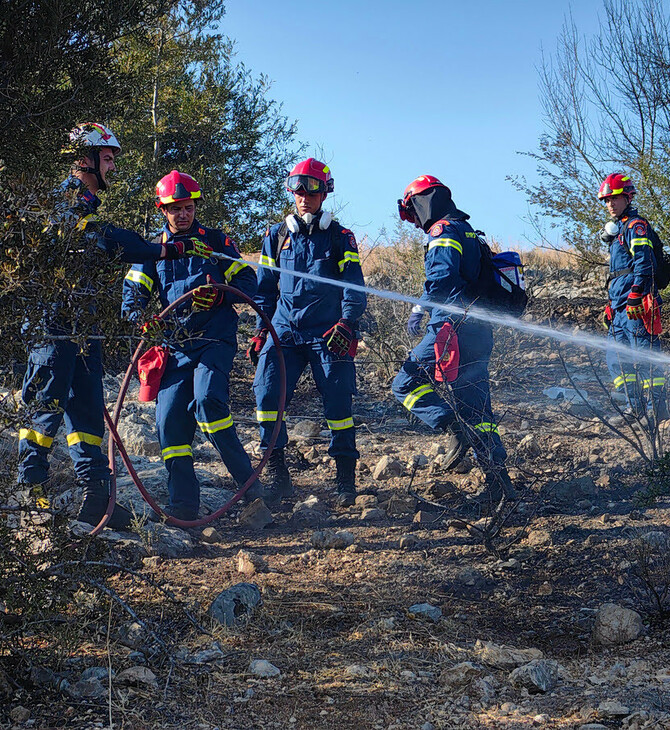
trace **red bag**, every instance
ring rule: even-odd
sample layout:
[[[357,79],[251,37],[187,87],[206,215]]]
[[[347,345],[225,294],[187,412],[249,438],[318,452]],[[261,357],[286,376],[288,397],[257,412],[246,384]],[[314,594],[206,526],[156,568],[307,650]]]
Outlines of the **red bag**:
[[[159,392],[161,380],[167,364],[168,357],[168,353],[166,349],[159,346],[154,346],[146,351],[138,360],[138,374],[140,382],[140,387],[138,399],[141,402],[149,402],[155,400]]]
[[[439,382],[453,382],[457,378],[460,359],[460,354],[457,335],[451,323],[446,322],[438,332],[434,347],[436,360],[435,371],[435,380]]]
[[[649,334],[657,335],[662,333],[661,317],[660,308],[658,302],[651,294],[647,294],[643,299],[644,314],[642,318],[645,328]]]

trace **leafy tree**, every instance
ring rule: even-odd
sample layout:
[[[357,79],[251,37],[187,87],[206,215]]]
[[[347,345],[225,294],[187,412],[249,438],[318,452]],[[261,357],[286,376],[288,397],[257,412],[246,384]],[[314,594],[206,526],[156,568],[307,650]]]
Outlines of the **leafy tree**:
[[[255,80],[243,66],[233,64],[233,43],[212,29],[223,20],[224,5],[220,1],[209,4],[206,13],[174,10],[138,34],[118,42],[117,50],[120,66],[133,70],[136,81],[132,100],[112,127],[120,129],[125,153],[122,159],[123,183],[114,190],[110,207],[116,219],[146,235],[163,223],[154,206],[154,191],[157,180],[176,167],[194,176],[204,190],[199,217],[209,225],[225,227],[247,248],[258,248],[267,219],[277,215],[284,203],[283,182],[286,169],[292,160],[295,125],[282,116],[280,107],[267,97],[269,82],[265,77]],[[134,200],[133,206],[123,205],[122,200]]]
[[[638,191],[637,204],[666,240],[670,239],[670,105],[670,21],[662,0],[643,0],[638,4],[617,0],[604,0],[604,15],[595,34],[589,40],[581,35],[572,19],[564,23],[554,55],[544,60],[540,69],[541,94],[547,130],[541,137],[538,151],[529,154],[538,162],[539,184],[530,186],[523,178],[514,179],[517,187],[525,192],[538,213],[533,217],[540,231],[544,219],[549,219],[549,227],[560,230],[566,242],[588,256],[597,255],[603,248],[597,233],[606,218],[596,195],[600,182],[610,172],[623,171],[631,173]]]

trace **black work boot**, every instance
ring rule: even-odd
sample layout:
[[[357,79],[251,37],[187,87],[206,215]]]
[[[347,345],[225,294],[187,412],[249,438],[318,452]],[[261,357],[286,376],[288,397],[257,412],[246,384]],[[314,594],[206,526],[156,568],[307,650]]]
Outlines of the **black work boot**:
[[[470,446],[468,441],[459,424],[455,422],[444,427],[444,431],[447,437],[445,444],[445,453],[442,462],[442,468],[453,471],[457,471],[462,467],[464,458]]]
[[[336,467],[336,485],[337,497],[336,502],[338,506],[347,507],[354,505],[356,498],[355,473],[356,463],[356,459],[352,457],[339,456],[335,457]]]
[[[257,478],[249,487],[244,494],[242,499],[247,505],[259,498],[265,498],[265,488],[261,481]],[[244,485],[241,483],[240,488]]]
[[[106,511],[109,501],[109,483],[102,480],[83,482],[83,500],[76,519],[94,526],[98,525]],[[128,509],[117,503],[105,527],[117,530],[125,530],[131,525],[132,514]]]
[[[293,496],[293,487],[291,479],[285,459],[285,454],[283,449],[274,449],[265,468],[265,471],[268,483],[263,492],[262,497],[267,504],[272,505],[278,504],[285,498]]]
[[[173,517],[179,520],[190,522],[198,520],[198,511],[191,509],[181,507],[169,506],[162,507],[163,515],[153,511],[149,514],[148,519],[150,522],[159,523],[163,522],[169,517]]]

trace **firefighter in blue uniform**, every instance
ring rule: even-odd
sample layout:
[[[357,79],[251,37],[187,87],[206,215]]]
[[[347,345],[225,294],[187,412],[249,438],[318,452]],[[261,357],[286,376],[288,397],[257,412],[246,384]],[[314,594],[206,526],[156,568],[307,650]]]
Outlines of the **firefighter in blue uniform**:
[[[630,416],[641,417],[647,414],[658,422],[668,419],[664,371],[661,367],[637,362],[634,350],[660,351],[659,335],[661,331],[660,297],[653,278],[657,265],[654,253],[653,241],[656,235],[647,220],[640,215],[632,202],[636,190],[629,176],[614,172],[607,176],[600,186],[598,198],[604,202],[612,221],[607,224],[601,236],[610,248],[610,272],[608,278],[608,290],[609,300],[604,319],[611,340],[631,348],[630,355],[612,350],[607,351],[607,364],[616,389],[626,394]]]
[[[478,461],[486,475],[487,487],[479,498],[481,502],[515,496],[505,465],[506,455],[491,408],[488,365],[493,345],[491,326],[460,313],[454,314],[427,306],[414,308],[407,324],[411,335],[420,335],[422,318],[426,310],[431,312],[426,334],[402,366],[392,385],[393,394],[408,411],[434,429],[444,431],[448,436],[445,463],[446,468],[458,469],[469,447],[473,447]],[[477,297],[473,286],[479,276],[480,254],[477,236],[468,222],[469,216],[458,209],[452,199],[450,190],[433,176],[424,175],[411,182],[398,206],[401,219],[411,222],[428,234],[425,261],[426,279],[422,299],[467,308]],[[452,345],[457,343],[460,357],[457,374],[451,385],[452,398],[449,403],[435,391],[436,340],[445,323],[450,324]]]
[[[194,470],[192,444],[197,424],[218,452],[232,476],[241,487],[253,472],[249,458],[239,440],[229,408],[229,377],[237,347],[237,315],[232,305],[241,300],[229,292],[223,292],[212,287],[212,283],[229,284],[251,297],[256,293],[257,283],[253,269],[241,261],[238,247],[223,231],[206,228],[195,218],[197,202],[202,192],[195,179],[175,169],[157,183],[157,205],[167,219],[159,240],[167,244],[183,237],[199,239],[216,252],[226,254],[231,260],[202,259],[150,262],[132,267],[124,279],[123,312],[128,319],[142,324],[152,293],[157,292],[162,309],[187,292],[196,290],[191,301],[184,303],[176,312],[180,332],[174,337],[157,399],[156,416],[159,440],[168,476],[169,503],[165,509],[166,514],[188,521],[197,519],[200,500],[199,486]],[[143,325],[143,332],[157,334],[165,324],[154,318]],[[262,496],[262,487],[258,480],[244,493],[247,501]]]
[[[354,357],[357,344],[356,325],[366,306],[366,296],[360,292],[291,276],[291,271],[312,273],[322,277],[363,285],[359,254],[353,233],[335,222],[321,207],[327,195],[334,190],[334,182],[328,167],[312,157],[296,165],[287,178],[287,190],[294,194],[297,215],[289,215],[284,222],[271,226],[265,235],[260,262],[279,267],[281,272],[260,268],[258,293],[255,300],[272,322],[281,341],[287,370],[287,407],[302,372],[309,365],[323,401],[326,420],[331,433],[329,453],[335,459],[337,501],[342,507],[353,504],[356,496],[355,469],[359,455],[355,443],[355,430],[352,415],[352,397],[356,392]],[[280,379],[276,347],[259,319],[257,332],[250,345],[249,356],[257,366],[254,384],[262,448],[267,447],[277,416]],[[280,434],[266,470],[268,484],[266,501],[276,503],[293,493],[284,451],[287,440],[286,425],[282,423]]]
[[[109,501],[109,474],[108,463],[101,450],[104,427],[103,419],[102,352],[100,339],[89,339],[84,346],[67,338],[76,326],[61,310],[47,303],[43,331],[29,352],[28,365],[23,384],[23,401],[30,407],[31,419],[19,432],[19,485],[29,490],[38,507],[49,507],[46,483],[48,476],[48,455],[61,422],[65,421],[69,450],[73,461],[78,483],[83,488],[83,500],[77,519],[95,525],[102,519]],[[87,255],[97,250],[127,262],[176,258],[185,255],[208,255],[209,251],[200,242],[186,241],[165,245],[146,242],[135,233],[98,220],[97,211],[101,202],[96,193],[108,189],[108,175],[115,170],[115,159],[122,150],[112,131],[98,123],[85,123],[71,132],[72,152],[83,156],[75,162],[70,175],[54,193],[56,199],[49,234],[53,236],[54,247],[60,246],[63,239],[71,239],[73,246],[72,255]],[[131,514],[119,504],[106,525],[122,530],[130,524]],[[81,291],[82,300],[91,303],[97,292]]]

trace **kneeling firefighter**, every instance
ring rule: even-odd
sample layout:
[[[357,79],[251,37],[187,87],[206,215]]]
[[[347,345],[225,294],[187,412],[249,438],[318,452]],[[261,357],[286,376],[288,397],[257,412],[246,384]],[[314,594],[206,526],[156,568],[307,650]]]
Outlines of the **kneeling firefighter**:
[[[359,455],[355,443],[355,430],[352,414],[352,397],[356,392],[354,358],[357,345],[356,332],[357,322],[366,308],[366,296],[360,292],[292,276],[293,271],[311,273],[326,278],[363,285],[359,253],[353,233],[340,225],[321,207],[328,194],[334,190],[334,182],[328,166],[310,157],[296,166],[288,176],[286,186],[295,199],[296,213],[267,229],[260,262],[281,268],[281,272],[260,268],[256,302],[271,321],[280,339],[287,372],[287,408],[303,370],[309,365],[324,405],[325,415],[331,434],[329,453],[336,461],[337,503],[347,507],[356,501],[355,466]],[[257,365],[254,387],[262,447],[266,449],[277,418],[280,378],[276,347],[258,318],[257,331],[250,345],[249,356]],[[268,501],[276,503],[292,495],[292,485],[285,459],[284,448],[287,442],[286,427],[284,423],[265,472],[269,475]]]
[[[453,314],[427,306],[415,307],[408,322],[409,334],[419,334],[425,309],[431,312],[425,336],[403,364],[392,385],[393,394],[407,410],[434,429],[445,432],[448,436],[445,463],[446,468],[457,469],[471,446],[475,450],[476,457],[486,476],[486,488],[478,500],[499,502],[503,495],[513,499],[514,491],[505,466],[506,454],[491,409],[488,366],[493,345],[492,327],[463,313]],[[477,281],[480,273],[481,255],[478,236],[468,222],[469,216],[456,207],[448,187],[432,176],[424,175],[411,182],[398,204],[401,220],[409,221],[429,235],[425,257],[426,278],[422,299],[457,305],[466,309],[477,299]],[[452,397],[449,402],[439,395],[434,386],[435,379],[450,381]]]
[[[146,381],[146,390],[156,389],[157,393],[146,393],[146,400],[157,396],[156,419],[161,451],[168,474],[169,503],[164,511],[177,519],[191,521],[198,518],[201,491],[194,470],[192,444],[197,424],[220,455],[229,472],[241,487],[253,472],[249,458],[239,440],[229,408],[229,377],[237,347],[237,315],[232,305],[241,300],[230,292],[223,292],[213,287],[213,283],[228,284],[253,297],[257,287],[256,275],[250,267],[240,261],[191,258],[132,266],[125,278],[123,292],[123,313],[125,317],[140,324],[144,334],[160,336],[167,324],[155,318],[145,322],[144,311],[156,291],[163,309],[187,292],[194,291],[192,299],[175,310],[180,335],[171,339],[167,363],[155,349],[144,358],[139,378]],[[156,240],[166,244],[184,238],[201,240],[215,252],[225,254],[233,259],[241,258],[237,246],[223,231],[203,227],[194,216],[201,191],[196,179],[182,172],[174,170],[159,181],[156,187],[156,204],[166,218],[164,229]],[[245,499],[250,500],[262,496],[262,486],[258,480],[245,492]],[[165,368],[160,378],[154,378],[151,367]]]

